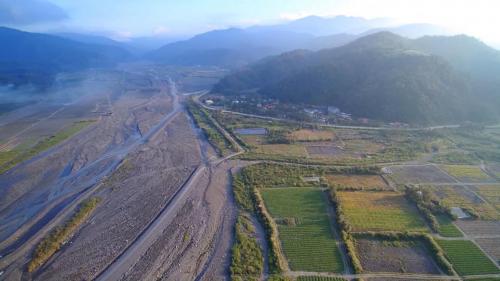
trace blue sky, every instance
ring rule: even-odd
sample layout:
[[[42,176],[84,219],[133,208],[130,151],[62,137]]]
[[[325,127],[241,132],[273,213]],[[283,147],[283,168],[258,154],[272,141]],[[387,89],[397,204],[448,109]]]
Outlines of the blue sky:
[[[385,17],[392,18],[402,23],[423,22],[438,24],[457,31],[477,36],[487,41],[500,42],[500,32],[496,31],[500,23],[498,13],[500,6],[500,0],[0,0],[0,24],[35,31],[63,31],[96,32],[119,38],[156,35],[167,36],[189,35],[218,28],[250,26],[248,25],[274,23],[314,14],[324,16],[346,15],[370,18]]]

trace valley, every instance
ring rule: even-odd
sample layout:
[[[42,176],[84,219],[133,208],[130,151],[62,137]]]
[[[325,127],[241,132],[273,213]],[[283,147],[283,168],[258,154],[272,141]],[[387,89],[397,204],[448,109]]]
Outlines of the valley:
[[[500,280],[500,51],[484,42],[484,33],[462,34],[431,23],[412,23],[384,17],[330,16],[301,15],[313,5],[295,1],[235,4],[154,2],[144,3],[65,3],[52,0],[29,0],[10,3],[0,3],[0,140],[0,281],[61,280],[130,281],[142,280],[249,281],[345,281]],[[266,21],[230,14],[241,5],[256,14],[268,12]],[[480,20],[467,20],[469,15],[457,17],[474,27]],[[440,18],[456,14],[455,9],[447,9]],[[295,4],[301,13],[284,13]],[[74,12],[66,14],[59,4]],[[205,14],[216,6],[216,13]]]

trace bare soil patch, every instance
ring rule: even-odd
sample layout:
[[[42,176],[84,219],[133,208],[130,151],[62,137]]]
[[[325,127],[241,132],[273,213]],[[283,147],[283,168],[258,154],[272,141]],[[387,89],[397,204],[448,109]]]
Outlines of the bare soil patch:
[[[456,181],[448,175],[433,165],[418,165],[413,166],[392,166],[387,168],[392,172],[391,177],[398,183],[404,184],[405,183],[451,183]]]
[[[477,239],[475,240],[480,246],[482,250],[495,259],[497,265],[500,265],[500,238],[480,238],[482,239]]]
[[[317,144],[319,145],[308,144],[310,145],[306,145],[306,149],[308,154],[313,157],[327,157],[344,156],[346,155],[344,151],[338,147],[333,145]]]
[[[500,221],[495,221],[473,220],[457,220],[456,225],[466,234],[472,236],[477,236],[500,235]]]
[[[418,242],[393,242],[371,239],[359,239],[355,241],[359,253],[359,257],[364,270],[368,272],[389,272],[412,273],[438,274],[439,270],[422,244]]]

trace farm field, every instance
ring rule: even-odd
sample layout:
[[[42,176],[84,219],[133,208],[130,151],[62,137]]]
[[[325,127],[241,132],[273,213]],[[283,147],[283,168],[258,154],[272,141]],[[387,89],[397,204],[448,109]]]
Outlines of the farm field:
[[[479,164],[480,160],[472,153],[459,151],[448,151],[448,152],[436,154],[433,156],[431,161],[434,163],[445,164],[451,164],[470,165]]]
[[[295,280],[298,281],[345,281],[346,279],[338,277],[334,277],[316,276],[300,276]]]
[[[348,221],[353,227],[355,231],[405,231],[428,232],[429,230],[416,209],[410,205],[403,195],[393,192],[337,192],[343,210]]]
[[[483,250],[484,251],[497,261],[497,264],[500,265],[500,237],[496,238],[485,238],[477,239],[475,240]]]
[[[462,186],[433,186],[433,191],[436,195],[440,199],[442,204],[447,207],[459,207],[466,210],[467,212],[472,213],[482,219],[492,220],[493,219],[500,219],[500,214],[491,205],[483,201],[472,192],[466,188]]]
[[[288,140],[289,139],[292,141],[304,141],[308,142],[317,141],[329,141],[334,140],[335,136],[334,132],[330,130],[317,130],[305,129],[302,129],[291,132],[288,136]]]
[[[489,186],[483,185],[479,186],[476,186],[471,189],[476,192],[487,201],[500,212],[500,185],[495,186],[493,185]]]
[[[416,273],[439,274],[439,270],[423,244],[418,242],[402,241],[389,241],[377,239],[370,239],[362,238],[356,240],[356,245],[359,257],[364,271],[369,272],[395,272]]]
[[[328,272],[343,272],[343,266],[338,248],[332,232],[326,206],[327,202],[325,196],[321,190],[310,188],[274,188],[272,189],[262,189],[261,191],[265,204],[271,215],[278,225],[279,236],[282,243],[284,253],[292,270],[299,271]]]
[[[412,183],[448,183],[455,182],[455,180],[445,173],[443,172],[433,165],[420,165],[416,166],[392,166],[387,168],[392,172],[391,177],[396,182],[401,184]]]
[[[326,178],[327,182],[331,185],[340,185],[348,187],[353,187],[363,189],[389,189],[389,187],[386,183],[380,176],[376,175],[327,175]]]
[[[500,164],[490,164],[492,165],[488,165],[487,168],[488,171],[498,178],[500,178]]]
[[[447,258],[452,264],[456,271],[461,275],[466,275],[489,274],[500,273],[500,270],[491,262],[477,246],[470,241],[464,240],[437,240],[437,242],[443,249]]]
[[[494,182],[494,180],[481,170],[479,166],[459,165],[441,165],[441,168],[454,177],[458,179],[463,182]]]
[[[306,150],[304,145],[300,144],[262,144],[264,145],[259,145],[253,150],[257,153],[276,155],[280,155],[300,157],[307,157],[309,156]]]
[[[306,149],[308,153],[311,157],[318,158],[336,158],[349,157],[349,154],[342,149],[337,146],[336,146],[331,143],[326,143],[322,142],[320,143],[309,143],[306,145]]]
[[[439,224],[439,234],[444,237],[461,237],[463,236],[459,229],[454,225],[452,219],[450,218],[446,215],[440,214],[442,215],[437,215],[436,218]]]
[[[495,221],[473,220],[457,220],[456,225],[466,234],[470,236],[487,236],[498,235],[500,232],[500,221]]]

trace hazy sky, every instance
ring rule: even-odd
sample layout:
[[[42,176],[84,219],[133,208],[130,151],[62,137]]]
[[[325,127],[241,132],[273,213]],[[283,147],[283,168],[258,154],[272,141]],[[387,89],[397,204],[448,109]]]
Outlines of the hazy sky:
[[[489,42],[500,43],[500,14],[500,0],[0,0],[0,24],[35,31],[60,30],[94,32],[101,32],[118,37],[161,35],[170,35],[191,34],[218,28],[273,23],[314,14],[323,16],[346,15],[370,18],[383,17],[393,18],[403,23],[418,22],[427,22],[441,25],[457,31],[477,36]]]

